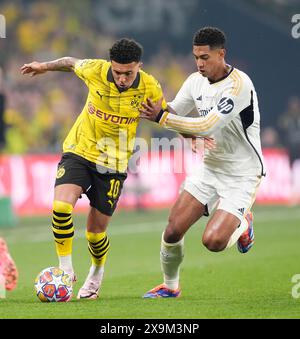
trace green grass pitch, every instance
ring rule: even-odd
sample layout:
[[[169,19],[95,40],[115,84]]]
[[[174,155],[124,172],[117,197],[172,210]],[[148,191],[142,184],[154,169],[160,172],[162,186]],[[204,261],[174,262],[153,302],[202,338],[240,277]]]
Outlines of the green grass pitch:
[[[128,212],[120,211],[115,214],[109,227],[109,232],[111,246],[100,296],[96,301],[79,301],[74,298],[69,303],[41,303],[36,296],[34,290],[34,280],[38,272],[47,266],[58,265],[50,225],[50,218],[41,217],[21,218],[15,228],[0,228],[0,236],[4,236],[18,267],[20,276],[17,290],[7,293],[7,298],[0,300],[0,318],[23,318],[77,318],[110,319],[115,318],[126,319],[151,318],[155,319],[190,318],[196,319],[209,318],[300,318],[300,299],[292,298],[292,289],[295,284],[291,280],[294,275],[300,273],[299,247],[300,231],[300,207],[263,207],[259,206],[254,208],[255,245],[248,254],[240,254],[235,246],[225,252],[211,253],[200,243],[206,217],[190,229],[185,238],[185,256],[181,272],[182,297],[177,299],[144,300],[140,297],[149,289],[162,282],[159,258],[160,240],[168,215],[168,211]],[[76,229],[73,254],[74,266],[78,279],[74,289],[76,294],[86,276],[90,263],[84,232],[85,216],[74,215],[74,222]]]

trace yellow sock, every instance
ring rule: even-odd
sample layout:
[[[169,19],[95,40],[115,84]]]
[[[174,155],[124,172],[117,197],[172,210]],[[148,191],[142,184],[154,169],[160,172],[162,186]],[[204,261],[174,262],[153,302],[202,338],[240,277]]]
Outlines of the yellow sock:
[[[74,234],[74,228],[73,224],[72,217],[73,206],[66,202],[54,200],[53,205],[52,230],[53,231],[56,248],[56,253],[57,251],[58,256],[66,256],[72,254],[72,245]]]
[[[106,234],[106,232],[98,233],[94,233],[86,231],[86,237],[88,241],[88,248],[91,255],[92,263],[96,266],[104,266],[107,256],[108,251],[110,246],[108,238]]]

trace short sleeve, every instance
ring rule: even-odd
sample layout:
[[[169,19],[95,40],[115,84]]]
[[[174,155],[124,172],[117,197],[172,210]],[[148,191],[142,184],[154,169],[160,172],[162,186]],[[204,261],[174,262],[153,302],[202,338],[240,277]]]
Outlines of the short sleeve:
[[[106,60],[98,59],[81,59],[83,60],[78,60],[75,64],[74,70],[75,74],[87,84],[89,82],[89,78],[93,76],[93,75],[105,61]]]

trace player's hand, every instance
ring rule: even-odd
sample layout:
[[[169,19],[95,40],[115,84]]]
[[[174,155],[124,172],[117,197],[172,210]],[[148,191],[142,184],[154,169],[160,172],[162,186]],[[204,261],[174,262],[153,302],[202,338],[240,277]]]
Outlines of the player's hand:
[[[192,136],[191,145],[192,152],[197,153],[201,150],[203,149],[203,145],[204,146],[204,150],[205,149],[211,150],[216,148],[216,144],[215,139],[208,137],[200,137],[202,138]],[[198,143],[200,138],[202,142]]]
[[[44,64],[45,63],[42,63],[34,61],[34,62],[28,64],[24,64],[21,68],[21,74],[25,75],[26,74],[30,74],[30,76],[33,76],[47,72],[47,70]]]
[[[216,147],[216,143],[215,139],[209,137],[205,137],[203,138],[204,140],[204,148],[210,150],[215,149]]]
[[[180,133],[183,137],[187,139],[191,139],[191,148],[194,153],[198,153],[198,151],[204,147],[205,148],[211,150],[215,148],[216,148],[216,140],[210,137],[198,137],[196,136],[183,133]],[[201,140],[200,144],[199,141],[199,140]]]
[[[193,153],[198,153],[197,140],[197,138],[193,137],[191,143],[191,148]]]
[[[162,104],[163,98],[159,99],[157,103],[153,102],[151,99],[147,98],[145,104],[144,102],[141,104],[143,108],[140,108],[139,110],[140,114],[141,112],[140,117],[146,119],[153,121],[155,121],[158,115],[162,108]]]
[[[192,150],[192,152],[197,153],[198,153],[199,147],[199,145],[197,141],[197,137],[193,135],[182,133],[180,133],[182,137],[186,139],[189,143],[190,146]],[[202,148],[203,146],[203,141],[202,143]]]

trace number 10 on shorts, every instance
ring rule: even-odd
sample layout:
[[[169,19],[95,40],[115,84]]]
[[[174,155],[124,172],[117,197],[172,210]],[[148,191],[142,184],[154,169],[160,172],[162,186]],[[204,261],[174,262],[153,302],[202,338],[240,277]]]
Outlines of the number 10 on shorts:
[[[120,189],[120,181],[116,179],[111,179],[110,182],[110,189],[107,194],[108,197],[111,198],[116,199],[118,197]]]

